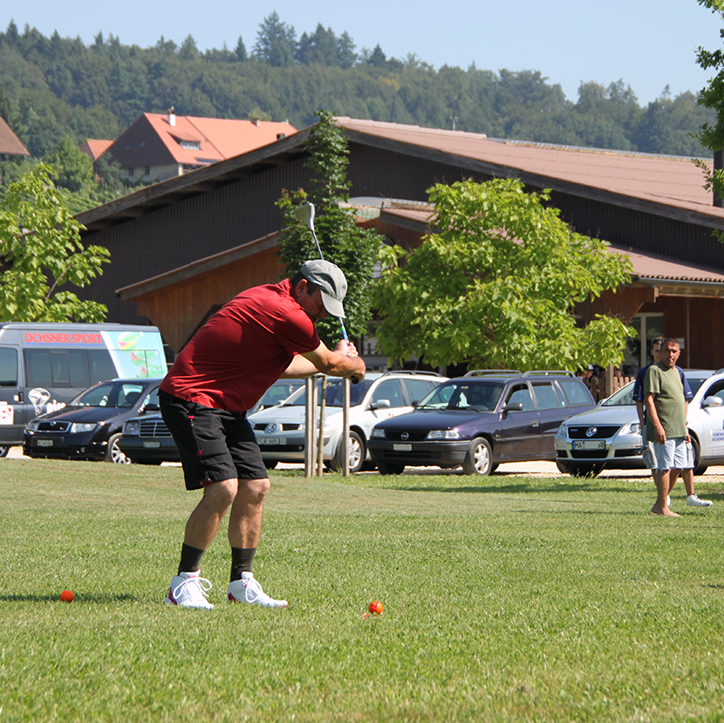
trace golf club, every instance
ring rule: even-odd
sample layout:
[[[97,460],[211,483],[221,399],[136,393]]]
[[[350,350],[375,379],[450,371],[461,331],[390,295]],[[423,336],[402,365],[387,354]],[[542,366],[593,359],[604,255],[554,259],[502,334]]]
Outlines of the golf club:
[[[300,222],[305,224],[311,231],[318,250],[320,259],[324,260],[320,245],[316,235],[314,224],[315,208],[312,202],[298,207],[294,211],[296,217]],[[338,318],[343,338],[347,342],[349,341],[345,326],[342,319]]]

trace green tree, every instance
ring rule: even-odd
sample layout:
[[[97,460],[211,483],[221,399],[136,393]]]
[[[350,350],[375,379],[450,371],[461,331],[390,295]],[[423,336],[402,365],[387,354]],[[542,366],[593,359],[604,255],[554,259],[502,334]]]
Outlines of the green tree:
[[[102,272],[102,264],[108,262],[110,254],[107,249],[97,246],[84,247],[80,238],[81,224],[74,219],[51,180],[50,167],[38,163],[33,169],[7,188],[0,209],[0,256],[3,261],[0,276],[0,321],[77,321],[96,322],[104,320],[107,310],[105,306],[94,301],[82,301],[72,292],[64,289],[68,285],[83,287]]]
[[[259,26],[259,30],[257,34],[257,41],[254,47],[254,52],[257,58],[275,67],[284,67],[292,65],[294,61],[294,54],[296,47],[296,33],[293,26],[280,21],[278,13],[274,10]]]
[[[51,175],[57,186],[76,192],[85,187],[90,187],[94,181],[93,164],[90,158],[79,149],[72,139],[66,136],[53,151],[47,154],[44,159],[45,163],[52,166]]]
[[[706,87],[700,92],[699,99],[700,104],[715,111],[717,120],[713,123],[704,123],[697,137],[704,146],[713,151],[724,150],[724,49],[709,51],[700,46],[697,51],[697,62],[704,70],[713,70],[717,72],[708,82]],[[720,169],[713,173],[709,169],[703,162],[698,163],[705,176],[705,187],[709,189],[713,188],[715,194],[720,198],[724,198],[724,172]],[[720,21],[724,21],[724,0],[698,0],[699,4],[709,9],[718,16]],[[720,31],[720,36],[724,39],[724,29]]]
[[[291,193],[285,193],[277,203],[284,215],[286,229],[279,255],[289,273],[293,273],[308,259],[318,258],[318,252],[311,233],[306,225],[301,224],[294,215],[295,207],[310,202],[314,203],[316,211],[315,226],[324,258],[336,264],[344,271],[348,284],[348,291],[344,304],[346,316],[345,325],[351,339],[366,333],[371,314],[373,266],[378,258],[381,238],[373,231],[360,228],[356,223],[352,212],[343,206],[349,199],[349,183],[346,177],[348,158],[347,140],[342,128],[336,125],[332,114],[322,110],[315,113],[319,121],[310,131],[305,147],[309,154],[306,164],[312,172],[309,193],[301,189]],[[338,319],[328,319],[317,324],[320,336],[328,346],[334,346],[340,338]]]
[[[434,231],[424,238],[422,246],[405,256],[403,265],[393,257],[398,251],[390,248],[382,283],[377,286],[376,306],[383,321],[377,332],[378,345],[389,358],[400,359],[416,354],[435,367],[463,363],[484,368],[513,368],[523,370],[553,368],[576,369],[590,363],[604,365],[620,363],[627,337],[634,333],[616,318],[598,316],[584,328],[577,327],[572,306],[630,281],[630,263],[625,257],[606,252],[606,243],[574,233],[559,217],[559,210],[547,206],[550,192],[526,193],[520,180],[497,178],[484,184],[470,181],[434,186],[428,193],[435,208]]]

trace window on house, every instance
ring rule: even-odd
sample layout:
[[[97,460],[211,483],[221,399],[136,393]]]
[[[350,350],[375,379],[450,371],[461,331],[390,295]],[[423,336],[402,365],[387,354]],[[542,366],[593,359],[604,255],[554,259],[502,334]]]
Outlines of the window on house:
[[[196,150],[200,150],[200,142],[196,141],[180,141],[181,148]]]

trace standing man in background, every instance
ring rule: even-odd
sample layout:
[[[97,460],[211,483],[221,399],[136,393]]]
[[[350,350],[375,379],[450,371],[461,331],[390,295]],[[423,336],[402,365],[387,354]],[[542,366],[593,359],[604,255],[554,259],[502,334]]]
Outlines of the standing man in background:
[[[271,484],[246,412],[279,377],[305,377],[318,373],[363,378],[367,370],[354,345],[342,340],[332,352],[320,340],[313,324],[329,315],[344,318],[343,302],[348,286],[342,270],[325,260],[309,260],[291,280],[247,289],[224,306],[199,330],[179,355],[160,387],[160,402],[163,418],[177,443],[187,490],[203,489],[203,496],[187,522],[178,573],[172,579],[165,603],[187,607],[213,609],[206,596],[212,584],[200,576],[200,559],[213,540],[226,513],[230,509],[228,532],[232,561],[227,596],[228,602],[242,602],[269,607],[286,607],[287,602],[266,595],[251,571],[261,532],[264,500]]]
[[[678,471],[692,466],[686,418],[688,405],[685,399],[681,378],[676,366],[680,352],[678,340],[665,338],[661,346],[658,361],[649,367],[644,382],[644,402],[646,413],[646,444],[644,454],[653,475],[657,490],[657,499],[650,511],[655,515],[680,517],[668,508],[668,496]]]
[[[646,432],[646,418],[643,401],[644,397],[644,382],[646,374],[651,365],[642,368],[637,374],[634,386],[633,397],[636,407],[645,449],[647,441]],[[681,470],[681,475],[685,486],[688,506],[703,507],[712,505],[712,501],[700,499],[694,490],[693,449],[690,450],[691,466]],[[694,397],[682,368],[677,367],[681,380],[688,411],[688,404]],[[651,343],[651,353],[654,363],[659,361],[661,346],[665,338],[656,336]],[[667,494],[667,506],[670,506],[670,493],[679,475],[679,470],[674,470],[671,475],[669,492]],[[691,445],[690,441],[686,444]]]

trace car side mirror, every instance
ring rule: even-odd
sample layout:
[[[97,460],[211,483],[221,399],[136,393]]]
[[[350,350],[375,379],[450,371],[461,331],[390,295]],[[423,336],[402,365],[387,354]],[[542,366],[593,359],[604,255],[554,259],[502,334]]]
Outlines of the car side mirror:
[[[390,400],[386,399],[379,399],[379,400],[372,402],[369,407],[371,410],[382,409],[390,408],[391,406]]]
[[[723,403],[722,399],[716,396],[709,396],[704,399],[702,405],[704,407],[714,407],[721,406]]]
[[[411,406],[414,408],[416,408],[419,404],[419,400],[414,400],[411,402]]]
[[[149,403],[144,407],[143,412],[145,413],[152,412],[156,412],[160,411],[160,406],[157,404]]]
[[[504,412],[523,411],[523,403],[509,403],[503,407],[502,411]]]

